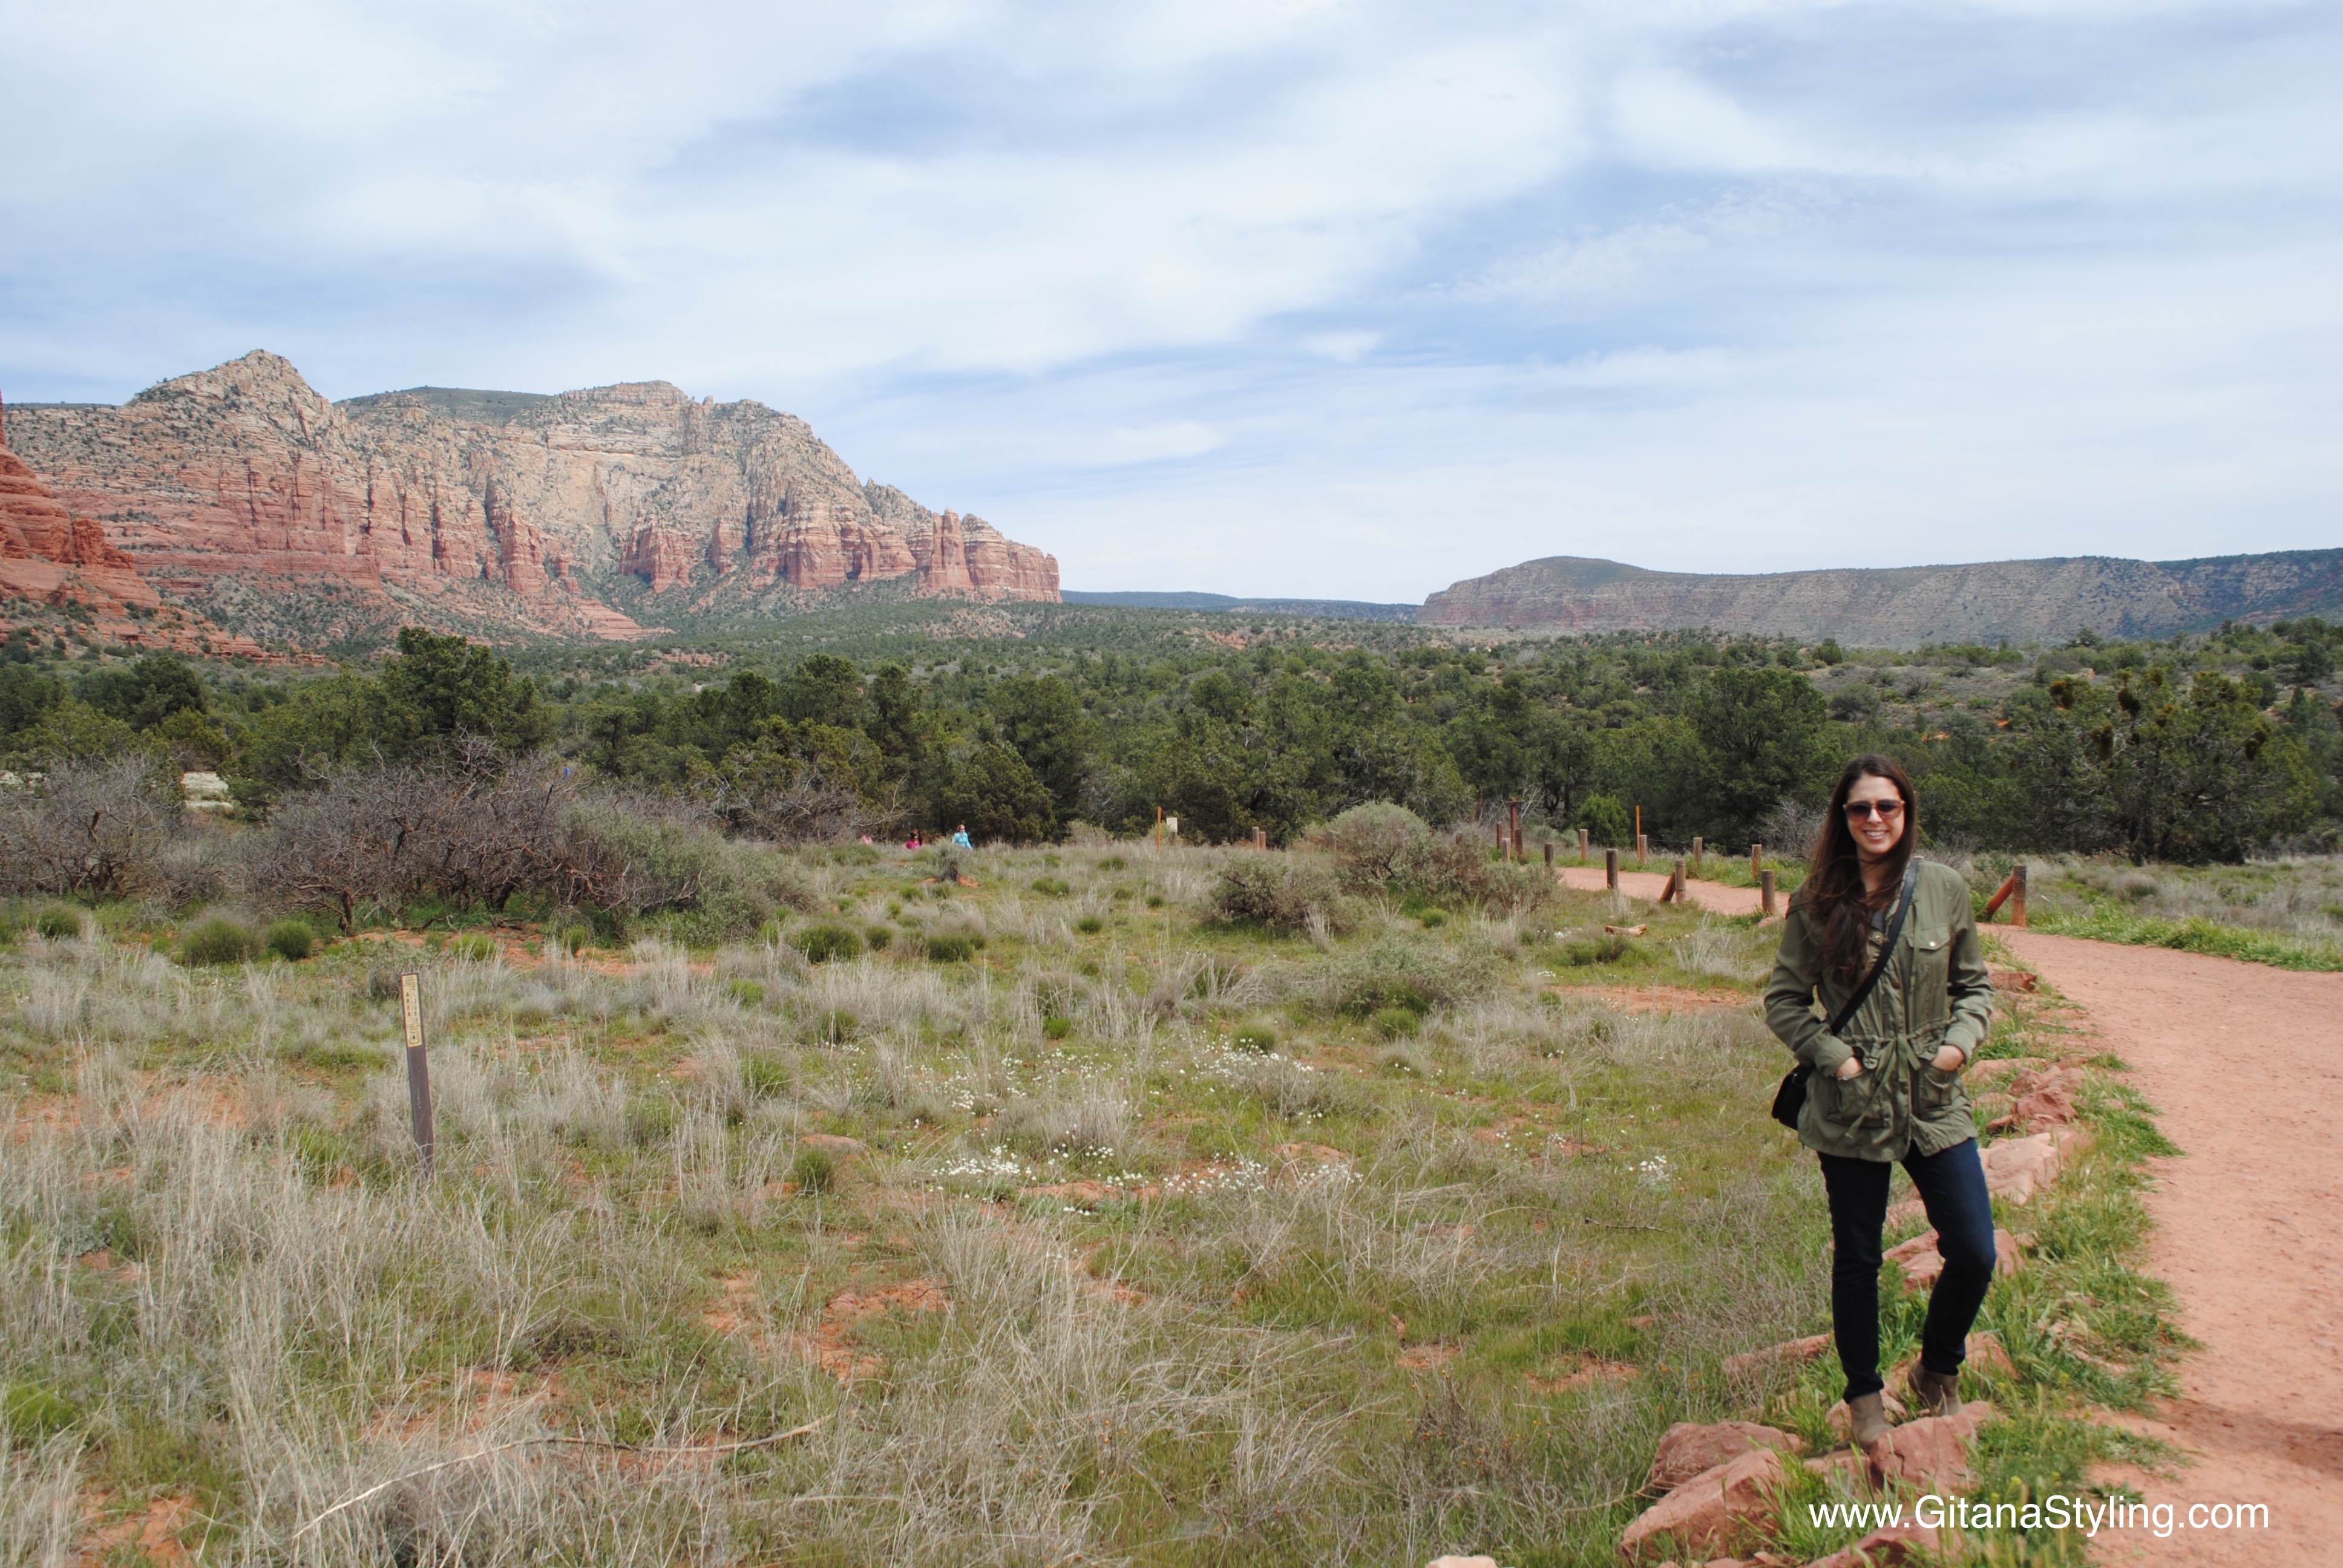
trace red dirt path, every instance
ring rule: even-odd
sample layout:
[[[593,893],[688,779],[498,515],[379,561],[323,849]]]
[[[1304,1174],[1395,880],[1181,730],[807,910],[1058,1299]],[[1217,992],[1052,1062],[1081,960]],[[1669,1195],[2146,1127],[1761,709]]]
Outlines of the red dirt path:
[[[1753,915],[1760,910],[1759,890],[1695,879],[1687,880],[1687,895],[1695,905],[1710,912],[1724,915]],[[1666,873],[1624,871],[1620,873],[1621,891],[1633,898],[1656,901],[1669,879]],[[1602,868],[1557,867],[1556,875],[1573,890],[1601,892],[1606,889],[1605,873]]]
[[[2101,1534],[2094,1559],[2118,1563],[2277,1565],[2343,1563],[2343,975],[2299,973],[2223,959],[1999,929],[1992,933],[2087,1012],[2102,1047],[2130,1065],[2132,1081],[2161,1113],[2160,1128],[2186,1154],[2156,1162],[2150,1268],[2177,1292],[2180,1325],[2205,1347],[2181,1364],[2182,1392],[2147,1427],[2195,1460],[2171,1477],[2124,1473],[2151,1504],[2169,1502],[2180,1522],[2192,1503],[2267,1503],[2269,1530],[2226,1533],[2177,1527],[2167,1539],[2144,1529]]]

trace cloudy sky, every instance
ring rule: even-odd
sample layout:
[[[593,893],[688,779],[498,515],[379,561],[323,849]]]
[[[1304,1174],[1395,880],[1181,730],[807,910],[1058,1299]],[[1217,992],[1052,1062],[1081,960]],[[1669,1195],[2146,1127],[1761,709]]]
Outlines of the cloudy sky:
[[[107,399],[261,346],[287,355],[330,397],[426,383],[544,391],[648,377],[801,413],[859,470],[1054,550],[1071,588],[1205,588],[1411,601],[1457,578],[1545,554],[1595,555],[1677,570],[1750,570],[2090,553],[2168,558],[2343,543],[2343,7],[2143,0],[1412,5],[1231,0],[805,4],[116,5],[1,0],[0,387],[10,399]]]

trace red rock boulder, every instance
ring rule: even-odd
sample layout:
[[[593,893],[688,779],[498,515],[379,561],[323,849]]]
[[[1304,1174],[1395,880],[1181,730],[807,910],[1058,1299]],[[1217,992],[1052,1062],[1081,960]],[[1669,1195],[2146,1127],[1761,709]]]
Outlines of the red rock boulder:
[[[1706,1471],[1758,1448],[1771,1448],[1795,1453],[1803,1452],[1806,1444],[1795,1435],[1761,1424],[1736,1420],[1707,1424],[1679,1422],[1671,1426],[1662,1439],[1645,1482],[1645,1492],[1666,1493]]]
[[[1763,1522],[1770,1518],[1785,1475],[1781,1452],[1769,1447],[1752,1451],[1683,1483],[1627,1527],[1619,1546],[1622,1556],[1632,1561],[1657,1554],[1663,1541],[1684,1551],[1717,1551],[1726,1549],[1738,1539],[1757,1533]]]

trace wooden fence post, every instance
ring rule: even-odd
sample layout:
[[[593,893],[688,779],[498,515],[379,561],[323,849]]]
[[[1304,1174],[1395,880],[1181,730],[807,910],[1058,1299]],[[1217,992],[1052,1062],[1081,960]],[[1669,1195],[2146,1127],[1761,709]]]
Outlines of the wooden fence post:
[[[1763,867],[1764,847],[1761,842],[1752,845],[1750,865],[1751,874],[1754,879],[1760,875]]]
[[[1583,827],[1577,829],[1578,849],[1578,858],[1583,865],[1588,859],[1590,851],[1590,829]]]
[[[1640,868],[1646,859],[1648,849],[1647,836],[1640,831],[1636,833],[1635,849],[1637,863]]]
[[[1696,836],[1692,839],[1691,851],[1691,864],[1694,876],[1697,876],[1701,872],[1704,849],[1704,840],[1700,836]]]
[[[1761,914],[1769,917],[1776,913],[1776,900],[1775,873],[1769,869],[1760,873],[1761,900]]]
[[[1614,848],[1605,849],[1606,887],[1615,892],[1619,886],[1619,851]]]
[[[1549,840],[1543,845],[1544,867],[1550,871],[1553,868],[1554,857],[1554,847],[1553,841]]]
[[[2026,925],[2026,900],[2027,869],[2025,863],[2019,862],[1986,904],[1984,917],[1988,921],[2006,902],[2009,907],[2011,924],[2022,928]]]
[[[1510,858],[1516,862],[1524,859],[1523,837],[1520,820],[1520,802],[1518,798],[1509,798],[1510,846]]]
[[[1672,873],[1668,883],[1663,893],[1661,902],[1681,901],[1685,896],[1686,865],[1684,860],[1680,858],[1674,860]]]
[[[417,1146],[423,1172],[427,1180],[435,1174],[435,1131],[420,999],[419,976],[413,971],[399,976],[413,1134]]]

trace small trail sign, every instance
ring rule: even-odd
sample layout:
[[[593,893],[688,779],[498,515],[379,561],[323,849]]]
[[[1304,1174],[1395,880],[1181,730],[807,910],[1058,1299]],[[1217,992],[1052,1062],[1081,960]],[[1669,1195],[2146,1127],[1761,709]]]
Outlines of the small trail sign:
[[[399,976],[412,1123],[424,1176],[430,1178],[435,1172],[435,1134],[420,997],[419,976],[410,971]]]

